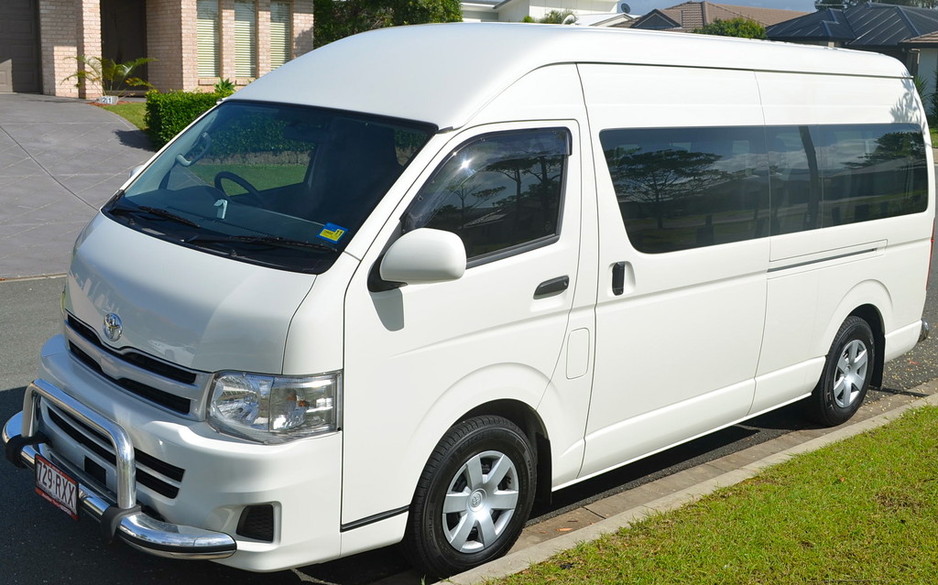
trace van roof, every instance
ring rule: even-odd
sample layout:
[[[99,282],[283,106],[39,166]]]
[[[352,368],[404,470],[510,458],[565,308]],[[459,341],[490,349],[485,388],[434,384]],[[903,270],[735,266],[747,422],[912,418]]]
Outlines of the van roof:
[[[230,99],[272,101],[361,112],[431,123],[441,129],[461,127],[491,100],[524,75],[543,66],[562,63],[599,63],[676,66],[896,77],[909,77],[899,60],[873,53],[702,35],[620,29],[504,23],[455,23],[386,28],[356,35],[325,46],[293,60],[234,94]]]

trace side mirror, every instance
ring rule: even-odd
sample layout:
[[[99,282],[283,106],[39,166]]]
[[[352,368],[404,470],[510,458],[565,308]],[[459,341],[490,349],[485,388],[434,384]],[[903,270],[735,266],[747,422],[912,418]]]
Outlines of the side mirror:
[[[465,248],[461,239],[455,233],[428,228],[420,228],[403,235],[389,247],[380,265],[379,272],[381,279],[385,281],[416,284],[449,281],[458,279],[464,274],[467,262]]]

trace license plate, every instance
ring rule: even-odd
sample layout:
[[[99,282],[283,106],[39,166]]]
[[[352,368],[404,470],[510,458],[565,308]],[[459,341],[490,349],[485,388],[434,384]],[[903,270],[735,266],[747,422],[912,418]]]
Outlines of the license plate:
[[[73,520],[78,520],[78,485],[76,481],[40,455],[36,455],[35,460],[36,484],[36,493],[70,516]]]

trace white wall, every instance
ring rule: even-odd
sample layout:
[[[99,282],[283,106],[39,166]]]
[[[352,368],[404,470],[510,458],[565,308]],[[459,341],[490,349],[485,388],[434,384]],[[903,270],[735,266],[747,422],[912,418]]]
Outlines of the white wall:
[[[925,99],[925,108],[928,113],[932,115],[930,95],[936,91],[936,68],[938,68],[938,48],[933,49],[921,49],[919,53],[918,62],[918,71],[916,76],[926,82]]]

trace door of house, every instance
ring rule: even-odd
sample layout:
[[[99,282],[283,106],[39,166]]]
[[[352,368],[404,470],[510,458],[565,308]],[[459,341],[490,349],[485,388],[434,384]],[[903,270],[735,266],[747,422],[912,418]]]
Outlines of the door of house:
[[[37,4],[37,0],[3,0],[0,4],[0,93],[14,92],[31,93],[41,92],[41,76]]]

